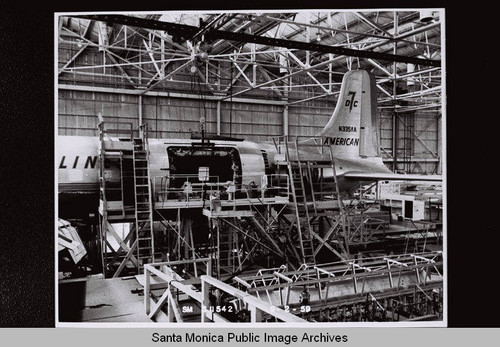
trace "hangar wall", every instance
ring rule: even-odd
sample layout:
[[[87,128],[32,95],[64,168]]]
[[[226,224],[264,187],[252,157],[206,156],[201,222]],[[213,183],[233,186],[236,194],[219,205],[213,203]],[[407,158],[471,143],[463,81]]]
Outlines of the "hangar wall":
[[[58,109],[58,135],[70,135],[97,136],[97,114],[101,113],[105,120],[111,121],[132,122],[134,127],[138,126],[139,112],[139,96],[133,95],[71,90],[59,90]],[[200,131],[200,117],[205,118],[205,130],[210,133],[217,134],[217,101],[187,99],[156,96],[147,96],[142,98],[142,116],[143,122],[148,124],[150,137],[157,138],[189,138],[192,131]],[[259,141],[268,140],[271,136],[283,135],[283,106],[274,105],[220,102],[220,135],[242,137],[249,140]],[[329,118],[331,112],[315,109],[289,108],[289,135],[314,135]]]

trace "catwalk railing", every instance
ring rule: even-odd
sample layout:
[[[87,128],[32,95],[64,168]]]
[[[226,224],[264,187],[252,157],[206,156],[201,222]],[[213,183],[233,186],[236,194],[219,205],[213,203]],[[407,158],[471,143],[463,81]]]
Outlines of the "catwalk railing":
[[[287,203],[289,194],[289,177],[285,174],[270,174],[261,176],[261,180],[257,183],[253,181],[247,184],[235,183],[242,181],[242,176],[236,176],[234,180],[226,181],[221,182],[219,176],[209,176],[208,182],[200,182],[198,175],[191,174],[187,175],[176,174],[167,176],[157,176],[153,177],[153,187],[155,203],[155,208],[165,208],[178,206],[187,207],[205,207],[204,201],[210,201],[214,200],[218,201],[231,202],[236,205],[246,204],[250,199],[252,203],[271,203],[274,201],[281,203]]]
[[[166,305],[168,322],[183,322],[182,311],[193,311],[185,309],[181,310],[178,300],[181,294],[195,301],[200,307],[200,322],[229,322],[222,313],[228,310],[227,306],[216,305],[211,299],[210,293],[214,291],[223,292],[243,303],[249,309],[251,322],[258,322],[262,320],[262,313],[266,313],[279,320],[286,322],[304,322],[303,319],[281,309],[269,306],[266,302],[216,279],[211,276],[211,258],[203,258],[203,259],[183,261],[166,262],[146,264],[144,268],[145,272],[144,300],[146,313],[150,319],[154,319]],[[194,279],[184,279],[171,268],[200,262],[206,264],[206,274]],[[165,288],[164,294],[155,302],[151,299],[152,291],[159,288]],[[197,287],[193,284],[201,284],[201,292]]]

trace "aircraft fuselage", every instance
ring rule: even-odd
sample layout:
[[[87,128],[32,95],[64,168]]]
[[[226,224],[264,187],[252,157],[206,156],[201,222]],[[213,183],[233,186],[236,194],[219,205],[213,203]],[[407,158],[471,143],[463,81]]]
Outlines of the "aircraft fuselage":
[[[168,179],[170,186],[179,185],[183,182],[182,175],[197,175],[199,166],[209,167],[210,176],[217,175],[220,182],[232,181],[234,176],[240,178],[235,180],[238,185],[248,185],[253,182],[260,186],[262,177],[267,173],[276,173],[279,156],[273,143],[257,143],[249,141],[212,141],[211,151],[205,151],[200,145],[201,140],[171,140],[149,139],[149,167],[151,180],[156,184],[165,184]],[[99,195],[99,142],[98,137],[72,136],[59,136],[57,143],[58,152],[57,165],[58,171],[59,213],[62,218],[85,218],[89,213],[97,210]],[[345,179],[343,175],[347,172],[385,172],[386,168],[380,158],[360,158],[356,159],[336,158],[336,171],[339,191],[351,191],[359,185],[358,181]],[[121,178],[120,167],[115,167],[107,171],[107,180],[119,182]],[[322,174],[325,183],[333,183],[333,169],[324,168]],[[300,153],[301,157],[306,158],[310,153]]]

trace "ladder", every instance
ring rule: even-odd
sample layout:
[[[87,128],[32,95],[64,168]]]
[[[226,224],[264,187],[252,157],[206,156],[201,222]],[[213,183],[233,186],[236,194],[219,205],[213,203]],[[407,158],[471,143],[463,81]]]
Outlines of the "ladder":
[[[331,161],[331,165],[333,172],[335,191],[337,197],[340,214],[341,223],[342,227],[342,231],[344,239],[344,242],[346,242],[345,247],[343,243],[339,238],[339,245],[344,255],[348,256],[349,252],[348,253],[348,248],[346,249],[348,237],[347,222],[346,210],[341,197],[340,192],[338,185],[338,181],[337,177],[336,172],[335,158],[333,153],[333,149],[331,145],[328,146]]]
[[[306,185],[304,181],[304,173],[302,168],[306,162],[300,161],[297,138],[295,137],[294,142],[294,146],[296,153],[296,160],[292,160],[287,140],[285,138],[285,152],[288,171],[290,178],[290,183],[292,199],[294,206],[296,217],[297,232],[301,254],[303,264],[315,264],[314,247],[313,243],[312,228],[310,221],[309,207],[307,198]],[[294,169],[294,164],[298,167]],[[311,192],[313,196],[315,193]]]
[[[135,211],[136,233],[136,253],[138,272],[139,274],[143,273],[143,268],[145,264],[154,262],[154,242],[153,231],[152,202],[150,184],[150,180],[148,164],[148,152],[145,146],[145,135],[142,138],[134,139],[133,156],[134,190],[135,188]]]
[[[224,272],[223,276],[228,274],[232,275],[241,268],[242,264],[241,254],[240,250],[239,243],[238,233],[234,233],[229,229],[221,229],[222,225],[219,224],[217,233],[218,241],[217,239],[218,247],[218,260],[217,258],[219,270]],[[235,218],[231,221],[236,225],[238,225],[238,219]],[[219,280],[221,275],[219,271]]]

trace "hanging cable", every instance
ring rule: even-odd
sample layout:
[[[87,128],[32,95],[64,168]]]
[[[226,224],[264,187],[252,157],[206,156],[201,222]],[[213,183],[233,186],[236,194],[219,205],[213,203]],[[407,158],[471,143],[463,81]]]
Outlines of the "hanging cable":
[[[206,105],[205,106],[206,101],[202,92],[201,84],[200,82],[200,78],[198,75],[197,79],[198,89],[199,96],[200,94],[201,101],[203,108],[203,121],[201,121],[201,114],[200,117],[200,128],[202,140],[202,144],[204,142],[205,134],[205,129],[207,116]]]

